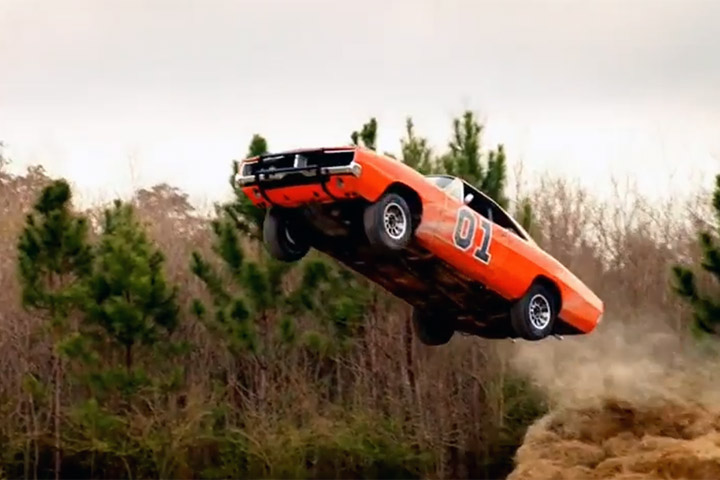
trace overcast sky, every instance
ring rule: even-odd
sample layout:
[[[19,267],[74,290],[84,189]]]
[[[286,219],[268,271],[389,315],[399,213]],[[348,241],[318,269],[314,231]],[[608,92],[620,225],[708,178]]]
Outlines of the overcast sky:
[[[215,200],[225,193],[231,159],[242,157],[253,132],[267,137],[272,150],[348,143],[350,132],[371,116],[379,118],[381,150],[398,151],[406,115],[414,116],[418,130],[441,150],[449,138],[451,118],[469,107],[487,121],[486,143],[505,143],[511,162],[523,161],[527,175],[548,171],[572,177],[601,189],[612,175],[632,174],[646,192],[664,195],[688,182],[688,172],[708,178],[720,169],[720,1],[606,0],[601,1],[363,0],[245,0],[223,1],[0,0],[0,140],[5,142],[17,168],[40,162],[53,174],[67,176],[91,197],[126,193],[132,181],[139,186],[166,180],[201,198]]]

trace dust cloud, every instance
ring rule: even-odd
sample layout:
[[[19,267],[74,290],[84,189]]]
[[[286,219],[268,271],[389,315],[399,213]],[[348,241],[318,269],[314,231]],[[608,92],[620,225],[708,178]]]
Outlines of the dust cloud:
[[[516,467],[508,480],[655,479],[720,479],[720,362],[700,353],[697,348],[682,340],[668,327],[658,327],[657,320],[649,316],[628,322],[603,323],[592,335],[556,341],[517,344],[514,367],[526,373],[547,392],[551,402],[551,412],[530,427],[516,455]]]

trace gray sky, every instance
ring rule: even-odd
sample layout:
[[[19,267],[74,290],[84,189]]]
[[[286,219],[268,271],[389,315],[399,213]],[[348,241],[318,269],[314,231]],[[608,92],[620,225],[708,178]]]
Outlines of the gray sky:
[[[0,135],[19,169],[30,163],[43,163],[51,173],[70,177],[89,198],[126,193],[132,183],[143,185],[166,180],[190,192],[195,198],[213,200],[225,193],[231,159],[242,157],[253,132],[267,136],[272,150],[348,143],[349,133],[373,114],[380,123],[380,149],[398,151],[406,115],[413,115],[419,132],[443,150],[450,132],[451,117],[470,107],[487,120],[486,142],[505,143],[511,162],[524,162],[526,177],[546,171],[565,175],[602,190],[612,174],[633,176],[645,192],[665,195],[689,181],[683,165],[705,180],[720,169],[720,1],[607,0],[601,1],[363,0],[246,0],[224,1],[0,0]]]

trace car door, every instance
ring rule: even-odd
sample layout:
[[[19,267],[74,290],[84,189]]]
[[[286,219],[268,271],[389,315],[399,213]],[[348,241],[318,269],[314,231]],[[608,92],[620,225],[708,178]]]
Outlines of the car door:
[[[464,203],[464,198],[466,191],[472,193],[472,187],[468,188],[462,180],[456,178],[445,190],[446,194],[445,204],[442,214],[442,228],[437,231],[443,246],[441,256],[461,272],[474,280],[487,284],[493,281],[493,270],[491,266],[494,249],[493,238],[495,227],[493,223],[480,213]]]

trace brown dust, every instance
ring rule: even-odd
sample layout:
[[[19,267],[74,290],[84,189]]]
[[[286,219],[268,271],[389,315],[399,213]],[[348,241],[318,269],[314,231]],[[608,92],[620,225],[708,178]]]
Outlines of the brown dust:
[[[700,354],[697,347],[683,341],[670,329],[660,329],[655,318],[637,318],[630,322],[603,324],[593,333],[585,337],[518,345],[515,366],[528,374],[546,390],[553,404],[550,412],[530,427],[516,455],[516,467],[508,480],[656,479],[720,479],[720,391],[717,362]]]

